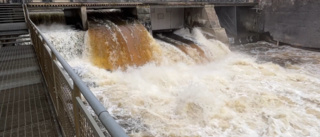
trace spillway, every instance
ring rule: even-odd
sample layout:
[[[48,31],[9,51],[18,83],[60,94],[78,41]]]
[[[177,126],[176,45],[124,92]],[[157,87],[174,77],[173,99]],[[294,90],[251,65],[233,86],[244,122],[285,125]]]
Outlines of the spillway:
[[[153,60],[155,52],[153,44],[155,44],[150,35],[144,27],[144,26],[138,23],[133,23],[122,25],[117,25],[110,21],[102,25],[98,24],[91,23],[89,27],[88,33],[90,48],[91,59],[93,63],[98,66],[109,70],[113,70],[119,68],[123,68],[127,66],[132,66],[134,65],[139,66],[143,65],[152,60]]]
[[[227,46],[216,40],[206,38],[200,28],[194,28],[191,33],[188,29],[175,30],[174,34],[195,44],[191,46],[186,43],[179,45],[179,40],[164,34],[160,35],[158,39],[154,39],[143,26],[136,22],[117,22],[113,20],[97,20],[90,23],[88,32],[79,31],[61,25],[40,27],[45,34],[94,93],[130,136],[277,136],[319,136],[320,126],[320,89],[320,53],[285,47],[280,48],[268,43],[257,43],[249,45],[232,47],[232,53]],[[284,65],[278,62],[286,62]]]

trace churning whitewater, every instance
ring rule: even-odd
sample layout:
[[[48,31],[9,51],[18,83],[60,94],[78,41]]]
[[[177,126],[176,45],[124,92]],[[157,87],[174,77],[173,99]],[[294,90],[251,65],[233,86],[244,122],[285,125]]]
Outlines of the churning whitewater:
[[[140,64],[134,65],[133,56],[126,67],[123,60],[130,60],[129,50],[112,50],[108,51],[120,53],[106,53],[102,50],[100,55],[96,48],[100,44],[92,45],[92,29],[86,32],[74,30],[62,26],[40,27],[56,48],[86,83],[111,114],[125,129],[130,136],[247,136],[253,137],[264,136],[320,136],[320,75],[320,54],[316,52],[295,49],[290,47],[279,48],[271,44],[261,42],[249,45],[235,47],[232,53],[227,46],[217,40],[205,38],[200,28],[194,28],[191,33],[185,29],[178,30],[174,33],[194,42],[204,53],[203,61],[199,62],[200,55],[193,47],[187,47],[185,52],[176,46],[157,39],[153,39],[151,35],[137,25],[133,24],[129,28],[127,34],[121,34],[123,28],[117,29],[115,24],[104,24],[105,30],[118,35],[111,38],[102,37],[97,41],[104,41],[104,46],[111,42],[116,43],[121,36],[122,43],[126,42],[126,37],[130,37],[130,30],[140,31],[146,39],[144,45],[148,51],[135,50],[140,53],[144,52],[147,59],[138,60]],[[99,64],[99,61],[95,61],[96,56],[102,56],[111,61],[108,65]],[[293,62],[287,61],[292,57],[301,61]],[[285,65],[276,62],[281,59],[285,60]],[[132,48],[139,48],[139,43]],[[245,46],[252,47],[245,50]],[[122,48],[128,48],[122,44]],[[275,58],[265,58],[269,56]]]

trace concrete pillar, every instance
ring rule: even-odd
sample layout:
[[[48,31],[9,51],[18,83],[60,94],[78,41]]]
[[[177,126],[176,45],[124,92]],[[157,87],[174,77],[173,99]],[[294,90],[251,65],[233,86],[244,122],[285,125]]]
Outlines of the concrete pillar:
[[[212,28],[217,28],[221,27],[219,21],[219,19],[216,13],[213,5],[205,5],[205,8],[204,8],[206,15],[207,13],[208,20]]]
[[[138,21],[145,26],[148,31],[152,34],[151,18],[151,11],[150,6],[137,6],[136,8]]]
[[[184,12],[185,18],[185,27],[187,27],[190,29],[194,28],[195,27],[200,27],[208,32],[213,34],[215,37],[217,39],[226,44],[229,44],[229,40],[226,33],[225,29],[221,27],[218,16],[217,15],[215,11],[215,9],[213,5],[205,5],[204,7],[198,8],[185,8],[185,14]]]
[[[88,28],[87,15],[86,11],[86,7],[84,6],[80,7],[82,8],[74,9],[64,9],[64,13],[65,19],[67,25],[74,25],[78,28],[80,28],[84,30],[87,30]]]
[[[225,29],[221,27],[219,20],[219,19],[216,13],[213,5],[205,5],[204,11],[207,16],[209,24],[211,29],[213,29],[214,32],[217,39],[224,43],[229,44],[229,42]]]
[[[84,30],[88,30],[87,14],[86,7],[86,6],[82,6],[80,9],[80,13],[79,13],[81,18],[82,28]]]

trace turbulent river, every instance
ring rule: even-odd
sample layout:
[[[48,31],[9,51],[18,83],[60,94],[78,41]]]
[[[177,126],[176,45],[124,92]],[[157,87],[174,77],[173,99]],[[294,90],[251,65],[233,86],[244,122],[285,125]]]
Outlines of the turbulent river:
[[[248,136],[252,137],[259,136],[320,136],[320,53],[283,46],[279,47],[265,42],[236,46],[228,47],[220,42],[213,39],[207,39],[199,28],[194,28],[191,33],[187,30],[183,29],[173,32],[177,35],[194,42],[198,48],[186,44],[183,50],[179,46],[154,38],[140,25],[134,22],[124,25],[118,25],[108,22],[101,22],[97,25],[91,25],[88,31],[77,31],[61,25],[40,26],[41,29],[56,47],[57,49],[85,82],[110,113],[125,129],[130,136],[234,136]]]

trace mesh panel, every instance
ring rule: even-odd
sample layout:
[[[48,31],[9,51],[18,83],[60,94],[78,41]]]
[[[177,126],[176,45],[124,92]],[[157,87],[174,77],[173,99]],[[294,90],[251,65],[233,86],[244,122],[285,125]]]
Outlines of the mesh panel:
[[[74,128],[69,118],[68,117],[67,112],[68,110],[64,107],[61,99],[59,97],[58,100],[58,119],[61,125],[63,132],[64,133],[66,137],[71,137],[75,136],[75,133]]]
[[[54,88],[54,77],[53,73],[54,75],[52,68],[53,70],[52,66],[53,68],[52,64],[53,62],[49,53],[47,49],[45,48],[43,48],[45,53],[43,57],[45,65],[44,63],[44,65],[43,74],[44,72],[46,82],[47,84],[48,90],[52,99],[53,102],[56,103],[56,94]],[[55,104],[54,104],[55,106],[57,105]]]
[[[54,61],[55,59],[51,53],[50,49],[47,47],[41,37],[35,30],[31,24],[27,24],[31,26],[29,26],[32,39],[37,55],[40,65],[42,71],[45,78],[46,83],[57,114],[58,120],[61,126],[64,136],[69,137],[73,137],[76,135],[76,131],[79,131],[79,136],[84,137],[100,136],[104,136],[101,130],[97,125],[96,121],[92,117],[82,102],[78,97],[74,100],[72,93],[79,90],[73,89],[71,85],[67,80],[71,79],[60,64],[59,62]],[[80,94],[74,94],[77,96],[80,96]]]
[[[80,98],[77,97],[77,111],[79,122],[79,127],[80,137],[87,137],[100,136],[104,136],[103,134],[96,123],[93,118],[86,109],[84,105],[80,99]]]
[[[59,113],[58,115],[62,114],[62,115],[67,118],[62,121],[68,123],[68,128],[73,128],[70,130],[74,130],[74,123],[73,110],[72,97],[71,92],[72,94],[72,90],[69,85],[64,76],[61,72],[55,62],[54,64],[54,70],[58,70],[53,73],[55,74],[56,90],[58,99],[59,107],[58,109]],[[62,111],[63,109],[63,113]]]
[[[67,82],[65,77],[60,70],[60,68],[55,64],[57,63],[52,63],[52,59],[48,50],[44,47],[43,43],[39,37],[34,35],[35,33],[32,29],[31,32],[36,52],[37,53],[40,65],[42,71],[48,87],[49,91],[49,93],[53,102],[56,112],[57,113],[59,122],[62,128],[63,132],[67,137],[71,136],[75,136],[74,120],[73,113],[72,98],[71,94],[72,90]],[[56,89],[54,89],[55,84],[56,85]]]

